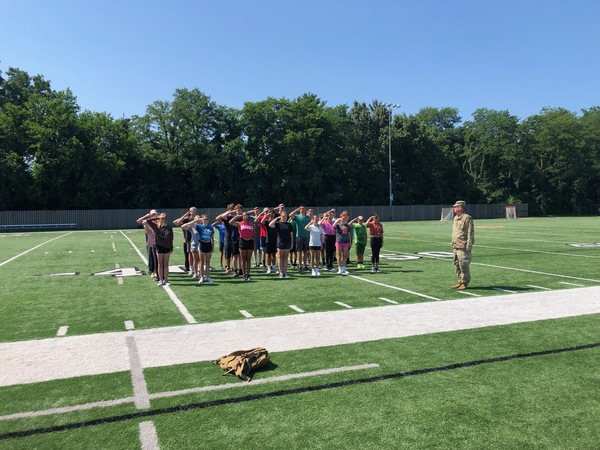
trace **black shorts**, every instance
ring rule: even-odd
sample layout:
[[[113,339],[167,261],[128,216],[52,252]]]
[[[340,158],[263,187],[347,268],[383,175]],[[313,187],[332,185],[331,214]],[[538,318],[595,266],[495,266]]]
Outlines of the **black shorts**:
[[[213,249],[213,246],[211,241],[206,242],[202,241],[200,241],[200,252],[203,253],[212,253]]]
[[[310,246],[309,249],[315,251],[321,250],[321,246]]]
[[[237,240],[232,240],[232,256],[236,256],[240,254],[239,251],[239,239],[235,239]]]
[[[172,253],[172,248],[165,247],[158,245],[156,245],[156,252],[160,254]]]
[[[254,250],[254,239],[240,239],[239,242],[239,250]]]
[[[224,242],[219,242],[219,251],[222,253],[224,249]]]
[[[281,250],[289,250],[293,248],[293,247],[292,243],[288,242],[286,243],[282,242],[278,242],[277,244],[277,248]]]
[[[271,242],[267,243],[266,244],[266,253],[269,254],[276,254],[277,252],[277,244],[273,242],[274,243]]]

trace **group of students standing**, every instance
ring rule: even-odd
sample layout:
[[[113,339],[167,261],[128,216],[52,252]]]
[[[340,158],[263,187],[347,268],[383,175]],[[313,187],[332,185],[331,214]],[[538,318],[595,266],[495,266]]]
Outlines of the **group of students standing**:
[[[289,265],[297,266],[300,273],[308,272],[309,263],[312,276],[321,276],[321,263],[327,271],[335,271],[333,263],[337,263],[337,274],[348,275],[349,251],[354,242],[357,268],[364,268],[364,253],[367,243],[367,234],[370,234],[371,262],[371,272],[379,272],[379,256],[383,243],[383,227],[376,212],[365,221],[361,215],[349,221],[348,211],[343,211],[336,219],[334,208],[319,215],[302,205],[288,214],[283,203],[276,207],[244,211],[242,205],[229,204],[226,211],[218,215],[211,225],[207,216],[197,214],[197,208],[192,207],[173,223],[184,231],[185,270],[193,277],[199,279],[199,283],[210,283],[210,260],[215,247],[215,230],[219,230],[220,267],[235,277],[242,276],[244,281],[251,281],[252,257],[256,266],[267,270],[267,274],[278,273],[280,278],[288,278]],[[145,227],[149,272],[157,277],[159,286],[168,285],[168,268],[169,256],[173,248],[173,227],[166,222],[166,215],[153,210],[136,221]]]

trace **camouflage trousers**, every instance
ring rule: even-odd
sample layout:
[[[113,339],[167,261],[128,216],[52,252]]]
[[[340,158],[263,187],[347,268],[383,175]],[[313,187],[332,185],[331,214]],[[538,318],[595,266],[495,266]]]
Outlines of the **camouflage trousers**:
[[[470,282],[470,273],[471,251],[467,251],[463,249],[454,249],[454,262],[455,268],[459,283],[464,284],[468,286]]]

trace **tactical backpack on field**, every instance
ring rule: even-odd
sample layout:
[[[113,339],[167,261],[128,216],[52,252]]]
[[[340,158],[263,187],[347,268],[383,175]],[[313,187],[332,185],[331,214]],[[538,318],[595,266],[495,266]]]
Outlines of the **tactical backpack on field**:
[[[224,371],[223,375],[233,373],[241,379],[245,381],[251,381],[250,375],[252,371],[268,366],[270,363],[269,355],[267,350],[261,347],[257,347],[249,350],[241,350],[233,352],[211,362],[214,364],[218,364]]]

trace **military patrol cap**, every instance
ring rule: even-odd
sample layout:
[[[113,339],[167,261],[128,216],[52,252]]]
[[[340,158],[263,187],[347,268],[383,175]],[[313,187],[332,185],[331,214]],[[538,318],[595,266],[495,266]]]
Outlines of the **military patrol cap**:
[[[453,206],[454,207],[460,207],[458,206],[466,207],[466,202],[461,200],[458,201],[457,200]]]

